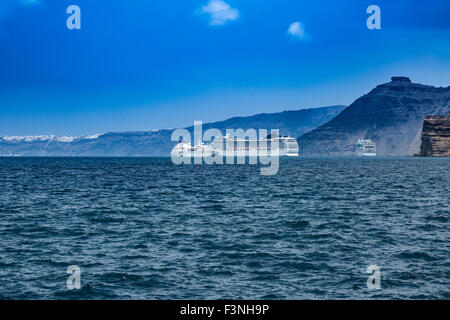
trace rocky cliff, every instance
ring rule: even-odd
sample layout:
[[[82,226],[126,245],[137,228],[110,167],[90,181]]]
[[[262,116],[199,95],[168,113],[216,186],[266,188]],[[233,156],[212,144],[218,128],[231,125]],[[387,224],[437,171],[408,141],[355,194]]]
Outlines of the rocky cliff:
[[[422,134],[421,138],[422,142],[420,151],[419,156],[429,156],[450,157],[450,112],[447,117],[435,116],[429,116],[425,118],[423,125]]]
[[[450,110],[450,86],[445,88],[412,83],[408,77],[393,77],[390,82],[378,86],[369,93],[359,98],[336,117],[323,125],[299,138],[300,153],[306,155],[354,155],[355,143],[359,138],[371,138],[377,145],[378,155],[412,155],[418,152],[421,144],[421,131],[424,117],[431,114],[438,115],[447,115]]]

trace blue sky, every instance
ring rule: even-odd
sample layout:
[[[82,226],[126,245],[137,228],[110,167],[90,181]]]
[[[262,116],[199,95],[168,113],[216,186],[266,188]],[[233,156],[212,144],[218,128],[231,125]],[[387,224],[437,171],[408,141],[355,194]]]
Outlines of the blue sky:
[[[143,130],[188,126],[195,120],[212,121],[264,112],[273,112],[338,104],[348,104],[377,85],[388,81],[391,75],[409,76],[415,82],[440,86],[450,86],[450,2],[446,0],[415,1],[411,0],[370,1],[226,0],[222,1],[196,0],[187,1],[147,0],[122,1],[90,0],[0,0],[0,135],[35,135],[39,134],[80,135],[114,131]],[[81,9],[81,30],[66,29],[67,7],[76,3]],[[381,7],[381,30],[368,30],[366,9],[371,3]]]

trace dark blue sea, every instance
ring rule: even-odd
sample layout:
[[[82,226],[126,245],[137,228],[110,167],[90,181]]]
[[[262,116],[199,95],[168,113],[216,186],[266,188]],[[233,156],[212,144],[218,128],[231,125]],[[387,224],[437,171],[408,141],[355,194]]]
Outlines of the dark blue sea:
[[[279,174],[272,176],[262,176],[257,165],[173,165],[170,159],[144,158],[1,158],[0,163],[0,299],[344,299],[450,299],[450,158],[311,158],[281,159]],[[81,289],[69,290],[66,284],[69,265],[80,266]],[[380,289],[368,289],[366,268],[376,264],[380,269]]]

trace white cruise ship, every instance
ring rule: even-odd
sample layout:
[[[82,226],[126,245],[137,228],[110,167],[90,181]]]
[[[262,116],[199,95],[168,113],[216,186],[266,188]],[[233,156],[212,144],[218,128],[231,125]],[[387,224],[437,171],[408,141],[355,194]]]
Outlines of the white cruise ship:
[[[172,149],[171,154],[172,157],[188,158],[197,157],[202,157],[215,156],[216,153],[214,151],[210,145],[205,145],[204,143],[200,143],[199,145],[193,147],[191,144],[181,141]]]
[[[194,147],[190,144],[183,141],[177,144],[173,149],[170,156],[181,157],[206,157],[210,156],[237,157],[254,157],[270,155],[273,147],[278,145],[279,156],[295,157],[299,155],[299,148],[296,139],[288,136],[272,137],[270,135],[266,138],[257,140],[243,139],[238,139],[227,135],[221,138],[217,138],[209,145],[202,143]]]
[[[370,139],[366,139],[362,138],[364,139],[359,139],[356,143],[356,152],[357,156],[376,156],[376,146],[374,142]]]

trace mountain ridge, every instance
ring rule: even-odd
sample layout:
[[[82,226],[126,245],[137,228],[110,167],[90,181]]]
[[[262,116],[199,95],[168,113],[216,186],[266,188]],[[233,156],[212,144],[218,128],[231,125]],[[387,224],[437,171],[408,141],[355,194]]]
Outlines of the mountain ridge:
[[[450,87],[435,87],[411,82],[408,77],[392,77],[390,82],[379,85],[366,94],[357,99],[337,116],[324,124],[298,138],[300,153],[304,155],[334,156],[353,155],[355,142],[360,138],[371,138],[377,145],[377,154],[382,155],[397,155],[402,156],[415,154],[419,151],[421,130],[424,118],[429,115],[446,115],[450,110]]]
[[[169,156],[172,148],[177,143],[171,140],[171,135],[174,129],[162,129],[160,130],[116,132],[109,132],[98,135],[71,137],[67,136],[58,137],[53,135],[0,137],[0,156],[7,156]],[[326,107],[301,109],[293,111],[285,111],[277,113],[262,113],[246,117],[234,117],[224,120],[203,124],[203,129],[216,128],[225,133],[225,129],[247,129],[252,128],[279,129],[281,134],[296,137],[321,125],[341,112],[346,106],[339,105]],[[185,128],[193,133],[193,126]]]

